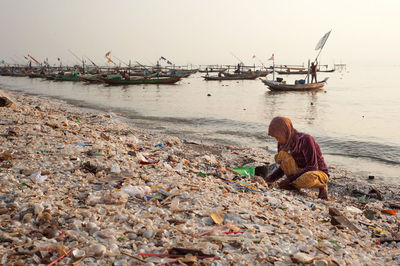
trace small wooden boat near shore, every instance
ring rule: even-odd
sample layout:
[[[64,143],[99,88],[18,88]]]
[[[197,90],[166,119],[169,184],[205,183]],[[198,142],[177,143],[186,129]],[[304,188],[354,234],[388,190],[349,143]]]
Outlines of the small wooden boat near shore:
[[[325,80],[319,82],[313,83],[303,84],[299,83],[295,84],[286,84],[285,82],[281,82],[264,79],[261,79],[263,83],[269,87],[269,90],[274,91],[311,91],[318,90],[322,89],[325,85],[328,78],[323,79]]]
[[[102,78],[101,80],[105,83],[109,85],[124,85],[145,84],[173,84],[181,80],[183,78],[179,77],[169,77],[165,78],[149,78],[129,79],[130,80],[122,79],[110,79]]]

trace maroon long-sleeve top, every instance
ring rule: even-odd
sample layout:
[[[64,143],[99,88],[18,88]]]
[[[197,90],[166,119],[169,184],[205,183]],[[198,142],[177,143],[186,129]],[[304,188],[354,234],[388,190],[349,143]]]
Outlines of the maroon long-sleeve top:
[[[298,132],[295,136],[295,140],[293,145],[289,152],[297,163],[298,167],[302,169],[302,170],[295,174],[286,177],[292,182],[300,176],[305,173],[309,171],[324,171],[329,177],[328,169],[326,165],[319,146],[311,135],[304,133]],[[283,170],[280,167],[272,173],[270,177],[273,181],[277,180],[283,176],[284,174]],[[280,146],[278,143],[278,151],[280,150]]]

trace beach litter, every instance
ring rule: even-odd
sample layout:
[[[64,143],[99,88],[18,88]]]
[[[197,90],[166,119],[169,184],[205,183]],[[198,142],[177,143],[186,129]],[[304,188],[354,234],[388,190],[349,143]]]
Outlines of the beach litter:
[[[396,186],[374,185],[352,176],[347,170],[330,169],[329,191],[333,198],[329,203],[316,199],[317,191],[303,195],[254,182],[256,177],[264,177],[274,159],[266,150],[230,145],[207,145],[152,131],[133,127],[115,114],[78,109],[60,100],[51,100],[7,91],[12,94],[13,104],[18,105],[18,112],[11,108],[2,108],[0,135],[0,161],[9,167],[0,169],[0,264],[5,265],[61,264],[81,266],[86,265],[130,265],[134,264],[161,265],[170,263],[234,265],[311,263],[336,262],[340,265],[359,265],[368,264],[387,265],[400,263],[397,232],[400,221],[395,211],[400,204],[400,189]],[[373,221],[364,216],[364,210],[372,210],[376,215]],[[351,193],[356,190],[362,193]]]

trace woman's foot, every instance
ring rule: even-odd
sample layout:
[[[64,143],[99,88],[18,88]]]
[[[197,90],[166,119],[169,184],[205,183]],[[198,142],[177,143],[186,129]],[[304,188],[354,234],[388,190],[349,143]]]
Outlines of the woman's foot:
[[[318,198],[326,200],[329,200],[328,195],[328,189],[326,183],[324,186],[319,189],[319,193]]]

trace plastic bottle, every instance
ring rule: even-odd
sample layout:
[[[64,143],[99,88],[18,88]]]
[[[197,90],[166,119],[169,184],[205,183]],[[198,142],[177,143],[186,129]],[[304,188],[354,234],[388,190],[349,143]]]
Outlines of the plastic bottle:
[[[121,191],[133,197],[142,197],[150,193],[151,192],[151,188],[148,186],[136,186],[128,185],[121,188]]]

